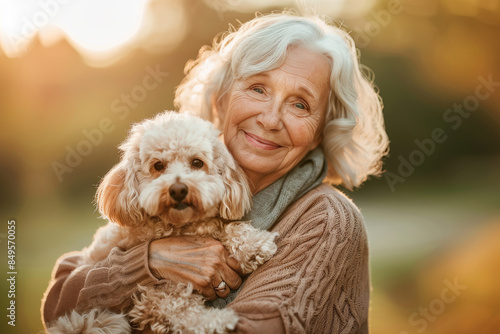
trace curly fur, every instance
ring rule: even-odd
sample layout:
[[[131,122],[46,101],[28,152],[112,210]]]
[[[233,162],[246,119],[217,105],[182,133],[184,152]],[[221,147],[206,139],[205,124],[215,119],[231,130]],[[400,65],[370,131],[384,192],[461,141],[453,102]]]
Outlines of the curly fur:
[[[165,112],[152,119],[134,125],[128,137],[120,147],[123,153],[121,160],[104,178],[98,188],[96,196],[97,206],[102,216],[110,220],[108,224],[98,229],[91,245],[83,249],[83,263],[92,264],[105,259],[113,248],[129,249],[141,242],[176,235],[195,235],[210,236],[219,240],[240,263],[244,273],[250,273],[267,260],[277,251],[274,242],[277,233],[257,230],[246,222],[228,222],[241,218],[251,206],[251,194],[244,174],[218,137],[219,133],[211,123],[190,115]],[[238,319],[234,311],[227,309],[214,309],[206,307],[202,296],[193,292],[191,284],[178,284],[168,281],[160,286],[140,286],[133,297],[134,307],[127,315],[128,319],[139,331],[148,326],[156,333],[226,333],[234,330]],[[74,312],[58,319],[49,329],[49,333],[130,333],[131,329],[124,315],[114,314],[106,310],[93,309],[83,313]],[[176,199],[170,189],[175,184],[186,187],[185,197]],[[195,164],[195,160],[203,161],[201,165]]]
[[[67,315],[61,317],[54,323],[50,325],[49,333],[54,334],[130,334],[131,330],[130,326],[125,315],[121,314],[116,314],[106,310],[94,309],[84,314],[80,314],[74,311]]]
[[[164,286],[148,288],[140,287],[138,297],[134,295],[134,309],[128,314],[132,322],[138,325],[138,329],[142,331],[148,324],[156,333],[193,333],[197,334],[208,333],[224,333],[235,329],[237,320],[235,312],[230,309],[212,309],[204,306],[204,300],[202,296],[194,293],[191,285],[176,284],[169,282]]]

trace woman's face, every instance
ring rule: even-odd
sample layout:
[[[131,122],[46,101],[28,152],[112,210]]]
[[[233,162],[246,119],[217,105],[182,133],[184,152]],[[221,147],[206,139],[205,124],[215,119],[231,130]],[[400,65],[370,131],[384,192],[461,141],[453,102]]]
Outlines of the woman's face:
[[[235,81],[231,88],[223,97],[217,105],[217,111],[222,122],[225,143],[250,180],[254,193],[258,192],[288,172],[311,150],[317,147],[321,141],[330,88],[329,80],[330,74],[330,63],[325,56],[315,53],[303,47],[296,47],[289,52],[284,63],[276,69],[258,74],[245,79]]]

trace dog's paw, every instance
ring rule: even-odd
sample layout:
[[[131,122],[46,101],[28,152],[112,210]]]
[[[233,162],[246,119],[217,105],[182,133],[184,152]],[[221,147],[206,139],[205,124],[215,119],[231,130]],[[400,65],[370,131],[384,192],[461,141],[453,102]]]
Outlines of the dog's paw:
[[[243,273],[248,274],[267,261],[276,253],[277,247],[274,241],[278,234],[277,232],[272,232],[259,230],[246,223],[238,222],[240,223],[233,223],[226,226],[227,237],[222,242],[228,249],[233,256],[240,262]]]
[[[47,330],[48,334],[92,334],[96,333],[109,334],[131,334],[131,328],[126,318],[123,314],[119,314],[113,313],[107,310],[94,309],[85,313],[79,313],[73,310],[70,314],[60,317],[49,325]]]
[[[253,247],[250,247],[247,254],[243,254],[242,260],[240,261],[242,270],[246,274],[252,272],[271,258],[277,252],[277,247],[274,241],[279,234],[275,232],[259,231],[260,238],[253,244]]]
[[[135,329],[140,331],[149,327],[154,334],[174,333],[183,334],[211,334],[234,333],[238,319],[236,313],[230,309],[219,309],[206,307],[205,300],[201,295],[192,293],[192,286],[166,281],[165,284],[153,287],[149,286],[145,287],[140,286],[137,295],[134,295],[134,308],[129,312],[128,316]]]

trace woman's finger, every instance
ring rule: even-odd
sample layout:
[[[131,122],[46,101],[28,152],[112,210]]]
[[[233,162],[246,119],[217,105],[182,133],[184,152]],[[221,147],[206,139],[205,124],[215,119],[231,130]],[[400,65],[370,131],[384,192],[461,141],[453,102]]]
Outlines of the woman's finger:
[[[241,285],[242,281],[240,275],[227,265],[223,265],[220,270],[220,276],[227,286],[227,290],[231,289],[234,290],[238,288]],[[221,283],[219,282],[215,282],[216,284]]]
[[[240,276],[243,276],[244,274],[241,268],[241,266],[239,262],[232,256],[228,255],[226,258],[226,262],[228,266]],[[228,252],[227,254],[229,254]]]
[[[211,286],[204,286],[206,287],[202,287],[198,290],[197,290],[202,296],[211,301],[216,299],[217,297],[217,295],[215,289]]]
[[[219,284],[215,285],[214,290],[217,296],[223,298],[227,297],[231,291],[227,283],[222,279],[220,279],[219,282]]]

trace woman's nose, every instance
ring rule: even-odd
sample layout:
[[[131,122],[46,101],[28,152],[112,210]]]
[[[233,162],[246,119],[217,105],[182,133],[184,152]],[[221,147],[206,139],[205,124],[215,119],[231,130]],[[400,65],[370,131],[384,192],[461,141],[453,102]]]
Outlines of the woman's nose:
[[[257,118],[257,122],[266,130],[271,131],[278,131],[283,128],[282,117],[282,102],[276,101],[269,104],[269,107],[265,107],[260,113]]]

